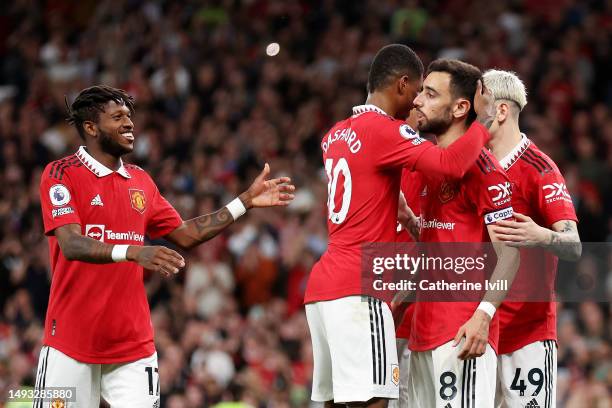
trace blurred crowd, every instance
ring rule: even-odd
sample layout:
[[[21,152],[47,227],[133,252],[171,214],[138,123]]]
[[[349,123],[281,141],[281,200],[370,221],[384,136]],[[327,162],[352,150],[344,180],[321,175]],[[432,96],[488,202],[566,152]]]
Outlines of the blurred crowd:
[[[220,407],[309,407],[312,355],[302,301],[309,269],[326,247],[326,182],[318,143],[326,129],[364,101],[368,67],[377,49],[390,42],[410,44],[426,63],[438,57],[460,58],[483,68],[514,69],[527,85],[530,100],[520,119],[523,131],[560,165],[578,212],[580,234],[584,242],[612,242],[612,49],[612,0],[386,1],[323,0],[313,1],[249,0],[176,1],[150,0],[14,0],[0,4],[0,186],[0,288],[0,402],[8,390],[33,384],[50,284],[47,240],[43,237],[38,192],[40,174],[47,162],[75,152],[82,140],[66,122],[65,97],[70,103],[80,89],[100,82],[125,89],[136,98],[136,150],[127,159],[146,169],[185,219],[215,210],[243,191],[267,161],[275,175],[290,175],[300,190],[289,209],[254,210],[220,236],[185,255],[188,261],[183,273],[168,280],[151,273],[146,277],[160,366],[162,406],[170,408]],[[612,385],[611,304],[586,302],[579,304],[559,303],[559,408],[609,407]],[[267,45],[274,42],[281,46],[277,55],[266,55]]]

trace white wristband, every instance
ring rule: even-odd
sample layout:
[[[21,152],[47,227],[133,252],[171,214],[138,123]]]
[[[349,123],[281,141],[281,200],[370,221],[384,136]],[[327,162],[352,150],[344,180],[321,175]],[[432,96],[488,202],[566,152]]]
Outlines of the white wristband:
[[[238,219],[241,216],[246,213],[246,209],[240,198],[236,198],[230,202],[226,207],[228,209],[232,216],[234,220]]]
[[[114,245],[113,249],[112,250],[111,257],[114,262],[122,262],[127,260],[127,252],[129,245]]]
[[[477,310],[481,310],[484,312],[492,319],[496,311],[496,310],[495,306],[491,303],[486,301],[481,301],[477,309]]]

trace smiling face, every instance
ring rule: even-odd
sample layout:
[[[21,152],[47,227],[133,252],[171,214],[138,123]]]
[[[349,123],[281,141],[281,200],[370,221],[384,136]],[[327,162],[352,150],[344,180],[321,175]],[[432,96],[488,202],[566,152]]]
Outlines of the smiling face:
[[[134,147],[134,137],[133,135],[134,125],[131,119],[131,114],[130,110],[125,104],[121,104],[111,100],[104,105],[104,111],[99,112],[97,123],[89,121],[84,122],[84,128],[89,135],[94,137],[102,150],[107,153],[115,157],[119,157],[132,152]]]
[[[449,73],[443,72],[431,72],[425,79],[423,83],[423,89],[414,100],[414,106],[416,110],[417,126],[420,132],[440,135],[446,132],[451,125],[453,120],[453,116],[452,111],[454,102],[451,92],[451,77]]]

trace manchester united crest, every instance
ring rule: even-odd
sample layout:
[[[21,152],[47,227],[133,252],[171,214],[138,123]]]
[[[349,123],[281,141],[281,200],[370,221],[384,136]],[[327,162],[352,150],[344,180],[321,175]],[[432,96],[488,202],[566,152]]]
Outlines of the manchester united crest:
[[[50,408],[65,408],[66,404],[64,399],[56,398],[51,401]]]
[[[130,199],[131,204],[132,208],[142,214],[146,208],[146,199],[144,191],[136,189],[129,189]]]
[[[453,199],[455,197],[456,191],[455,185],[446,181],[444,181],[440,186],[439,194],[439,198],[442,203],[446,203]]]
[[[396,386],[399,385],[400,379],[400,371],[398,365],[393,364],[391,365],[392,369],[392,381]]]

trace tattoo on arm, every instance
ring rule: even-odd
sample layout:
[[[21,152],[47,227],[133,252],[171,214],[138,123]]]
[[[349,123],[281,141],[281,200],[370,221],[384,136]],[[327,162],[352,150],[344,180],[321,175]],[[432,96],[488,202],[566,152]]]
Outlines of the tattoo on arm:
[[[560,231],[551,231],[550,239],[548,244],[549,250],[550,250],[561,259],[573,261],[578,259],[580,256],[582,251],[582,247],[577,230],[572,222],[565,220]]]
[[[226,207],[223,208],[213,213],[200,216],[185,222],[186,226],[188,227],[188,231],[194,240],[195,245],[206,241],[214,237],[227,227],[234,222],[232,215]]]

